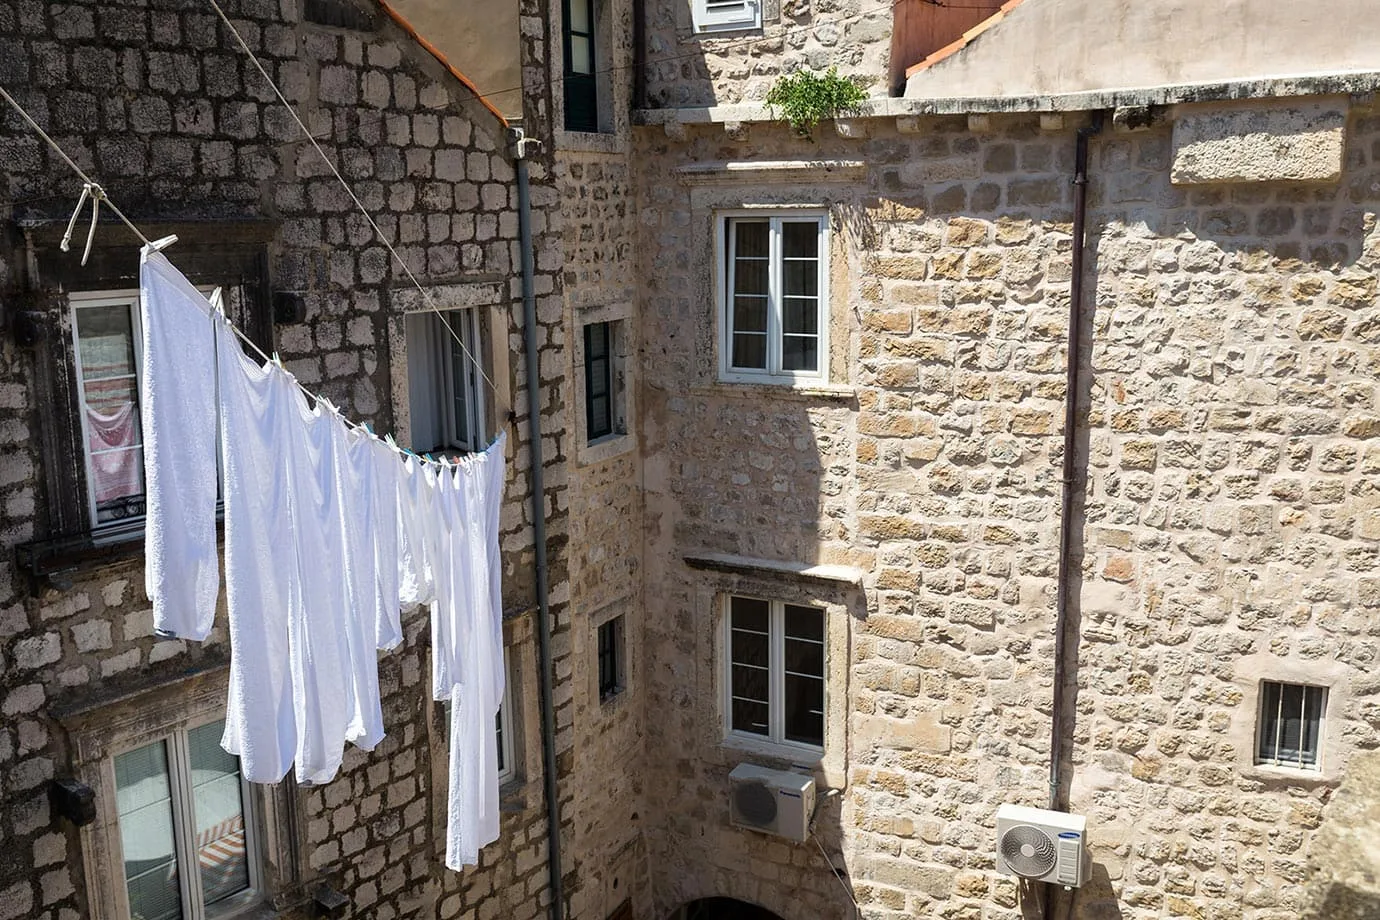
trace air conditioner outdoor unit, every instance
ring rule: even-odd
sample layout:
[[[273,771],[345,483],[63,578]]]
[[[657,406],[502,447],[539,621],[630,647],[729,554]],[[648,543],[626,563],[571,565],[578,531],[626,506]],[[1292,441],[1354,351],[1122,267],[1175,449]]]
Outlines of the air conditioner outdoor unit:
[[[810,832],[809,825],[815,803],[815,786],[813,778],[802,774],[768,769],[745,763],[737,766],[730,772],[730,811],[732,824],[775,835],[798,842],[807,840]]]
[[[1003,804],[997,812],[997,869],[1003,873],[1073,888],[1082,886],[1089,876],[1090,862],[1086,837],[1086,818],[1082,816],[1009,804]]]

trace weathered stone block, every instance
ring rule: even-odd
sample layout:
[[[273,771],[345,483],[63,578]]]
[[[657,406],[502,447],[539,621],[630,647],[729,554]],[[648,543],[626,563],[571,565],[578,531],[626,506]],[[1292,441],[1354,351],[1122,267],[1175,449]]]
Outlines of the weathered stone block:
[[[1334,100],[1311,103],[1288,102],[1259,105],[1221,105],[1179,112],[1173,127],[1171,180],[1178,185],[1280,181],[1335,182],[1340,178],[1343,163],[1347,110],[1344,102]]]

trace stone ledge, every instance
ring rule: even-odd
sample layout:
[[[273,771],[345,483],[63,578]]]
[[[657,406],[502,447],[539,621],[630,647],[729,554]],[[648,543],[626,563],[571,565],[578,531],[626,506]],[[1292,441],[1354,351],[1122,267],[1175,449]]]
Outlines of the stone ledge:
[[[857,398],[856,390],[853,386],[820,384],[816,385],[793,385],[770,383],[718,382],[714,384],[694,387],[688,391],[691,396],[739,398],[759,400],[765,398],[790,400],[851,402]]]
[[[677,167],[675,171],[680,182],[687,184],[736,183],[752,180],[760,182],[853,181],[865,179],[868,165],[862,160],[827,159],[823,160],[757,160],[705,162]]]
[[[513,299],[508,296],[506,284],[498,279],[424,284],[433,302],[442,310],[468,307],[502,305],[509,304]],[[416,312],[430,308],[421,293],[408,282],[408,287],[395,286],[390,295],[392,311],[400,313]]]
[[[845,584],[861,588],[865,574],[863,569],[851,566],[791,562],[717,553],[701,553],[682,556],[685,564],[694,569],[738,574],[761,575],[784,575],[811,580]]]
[[[984,113],[1047,113],[1087,111],[1125,106],[1162,106],[1183,103],[1344,94],[1366,94],[1380,89],[1380,71],[1359,71],[1339,74],[1283,76],[1220,82],[1109,89],[1075,93],[1026,96],[951,97],[943,98],[872,98],[861,104],[847,120]],[[633,124],[660,126],[783,122],[779,117],[774,117],[769,107],[761,104],[735,105],[636,110]]]

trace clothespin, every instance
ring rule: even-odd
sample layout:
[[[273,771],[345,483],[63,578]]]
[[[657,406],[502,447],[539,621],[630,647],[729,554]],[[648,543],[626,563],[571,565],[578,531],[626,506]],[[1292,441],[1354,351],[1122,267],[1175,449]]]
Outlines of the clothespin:
[[[401,450],[390,432],[384,436],[384,440],[387,446],[395,452],[401,453]]]
[[[272,353],[271,362],[281,370],[287,371],[278,352],[276,350]]]
[[[60,244],[61,251],[68,252],[76,221],[88,199],[92,201],[91,219],[88,231],[88,237],[81,261],[82,266],[86,265],[92,248],[99,214],[100,203],[106,196],[100,185],[93,182],[85,182],[80,196]]]
[[[223,299],[223,288],[218,286],[212,292],[209,298],[209,302],[216,311],[223,316],[225,313]]]

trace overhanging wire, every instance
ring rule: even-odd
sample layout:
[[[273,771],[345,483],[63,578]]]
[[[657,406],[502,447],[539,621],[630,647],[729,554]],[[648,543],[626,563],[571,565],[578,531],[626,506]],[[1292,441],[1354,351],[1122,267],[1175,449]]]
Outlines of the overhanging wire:
[[[96,189],[101,188],[47,133],[14,98],[4,87],[0,85],[0,95],[21,117],[67,164],[85,183]],[[331,401],[314,393],[304,385],[294,375],[288,374],[293,383],[317,405],[328,407],[346,424],[377,439],[367,425],[353,421],[336,411]],[[223,319],[230,330],[267,363],[272,363],[282,367],[276,355],[271,357],[243,331],[222,314]],[[102,199],[114,214],[147,246],[153,245],[149,239],[102,191]],[[413,454],[418,460],[445,465],[442,461],[432,460]]]
[[[498,391],[497,387],[456,331],[451,327],[429,293],[422,285],[346,180],[273,79],[220,6],[217,0],[206,0],[228,29],[237,43],[269,85],[275,94],[365,218],[377,236],[419,292],[426,306],[436,314],[442,325],[496,396]]]

